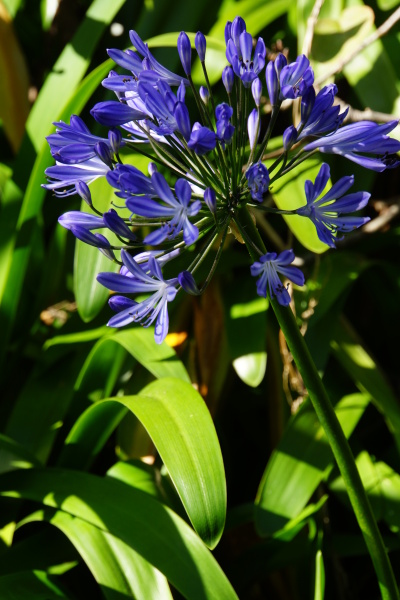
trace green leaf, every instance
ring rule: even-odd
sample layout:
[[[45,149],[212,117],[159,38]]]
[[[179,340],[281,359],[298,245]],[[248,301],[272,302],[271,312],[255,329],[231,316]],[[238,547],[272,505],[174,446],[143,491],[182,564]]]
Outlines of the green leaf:
[[[84,322],[89,322],[95,318],[103,307],[110,295],[110,290],[99,283],[96,278],[100,272],[118,272],[119,264],[111,261],[96,248],[77,239],[75,247],[74,270],[74,290],[79,314]],[[105,178],[99,178],[91,184],[91,192],[96,209],[103,213],[109,210],[115,197],[114,191]],[[111,231],[108,235],[108,239],[112,245],[119,245],[120,241]],[[81,211],[94,214],[82,199]]]
[[[67,599],[67,596],[58,588],[45,571],[30,571],[26,572],[20,572],[8,575],[0,576],[0,597],[5,600],[32,600],[51,600],[59,598],[63,598]]]
[[[190,383],[190,378],[183,364],[177,357],[175,351],[165,343],[159,345],[154,342],[154,333],[152,329],[134,328],[116,333],[112,333],[97,342],[89,354],[80,372],[74,388],[92,401],[98,401],[112,394],[127,352],[155,377],[159,378],[172,376]],[[73,426],[67,438],[59,460],[59,465],[71,468],[88,468],[101,450],[111,434],[120,422],[126,413],[126,409],[111,403],[98,408],[95,413],[85,412],[77,420]]]
[[[360,390],[370,395],[374,404],[383,416],[389,429],[393,436],[398,450],[400,451],[400,409],[398,400],[379,367],[365,349],[365,345],[347,321],[341,320],[335,330],[335,334],[332,341],[331,346],[336,357]]]
[[[202,398],[188,383],[172,378],[165,378],[154,382],[145,387],[139,395],[108,399],[90,406],[77,421],[66,442],[79,450],[78,444],[82,440],[86,447],[86,438],[93,453],[98,451],[96,446],[97,440],[86,436],[85,432],[100,434],[100,444],[104,443],[104,434],[99,425],[103,423],[108,436],[125,413],[120,407],[128,408],[143,424],[153,441],[172,479],[193,526],[209,547],[215,547],[221,537],[225,521],[226,509],[226,491],[224,469],[219,443],[211,417]]]
[[[322,164],[322,160],[313,156],[304,162],[284,176],[280,178],[271,186],[270,191],[278,208],[286,210],[293,210],[305,205],[306,201],[304,187],[305,181],[308,179],[314,182]],[[310,219],[297,215],[283,216],[287,224],[290,229],[301,244],[311,251],[319,254],[327,250],[328,246],[319,240],[315,226]]]
[[[297,517],[303,509],[318,485],[333,466],[333,457],[330,447],[310,402],[306,401],[290,421],[280,442],[270,458],[259,487],[256,500],[255,517],[256,527],[260,535],[271,535],[285,527],[288,521]],[[350,436],[370,401],[368,394],[352,394],[343,398],[335,407],[335,411],[346,436]]]
[[[190,383],[190,378],[183,364],[178,358],[174,350],[165,343],[161,344],[156,344],[154,340],[154,332],[153,328],[141,328],[135,327],[118,333],[109,340],[121,345],[142,365],[153,375],[158,378],[165,377],[176,377],[186,382]]]
[[[240,378],[248,385],[256,388],[264,378],[267,362],[266,340],[267,326],[267,316],[268,300],[255,296],[255,288],[254,281],[249,278],[239,287],[236,282],[225,290],[224,300],[227,305],[226,326],[229,348],[229,352],[233,361],[233,367]]]
[[[30,469],[25,471],[13,472],[0,476],[0,494],[9,497],[30,499],[80,518],[102,530],[110,533],[124,542],[164,574],[171,583],[189,600],[200,600],[217,598],[221,600],[237,599],[236,594],[212,555],[189,526],[169,509],[154,499],[149,495],[111,478],[104,479],[84,473],[59,469]]]
[[[0,473],[1,473],[20,468],[29,468],[35,466],[39,466],[39,463],[35,456],[32,454],[24,447],[11,438],[0,434]]]
[[[39,520],[46,520],[62,531],[74,546],[90,570],[107,600],[118,600],[121,596],[138,600],[145,600],[149,598],[153,600],[173,599],[165,577],[125,543],[111,534],[100,529],[83,520],[61,511],[39,511],[24,520],[24,523]]]

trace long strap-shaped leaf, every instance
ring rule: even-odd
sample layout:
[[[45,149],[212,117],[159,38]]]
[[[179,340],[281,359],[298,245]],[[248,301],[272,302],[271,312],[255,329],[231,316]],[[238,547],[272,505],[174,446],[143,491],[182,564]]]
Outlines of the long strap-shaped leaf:
[[[168,470],[192,524],[200,536],[209,547],[214,548],[221,537],[225,521],[226,509],[226,490],[224,469],[220,447],[212,419],[203,400],[190,384],[174,378],[164,378],[150,384],[143,389],[140,395],[112,398],[97,403],[87,409],[76,422],[67,440],[67,444],[75,448],[84,447],[83,455],[86,456],[86,439],[91,440],[91,445],[95,448],[96,442],[93,430],[101,437],[102,433],[97,423],[104,424],[105,420],[113,418],[114,428],[124,413],[114,414],[113,407],[125,407],[135,414],[147,430]]]
[[[51,511],[47,509],[43,511],[38,511],[28,516],[21,524],[46,520],[63,532],[79,553],[90,570],[107,600],[115,600],[121,595],[125,598],[133,598],[137,600],[172,600],[172,596],[165,577],[130,547],[119,539],[81,519],[72,516],[62,511]]]
[[[0,495],[17,498],[30,499],[63,511],[86,521],[122,540],[163,573],[172,584],[189,600],[236,600],[237,596],[215,559],[195,533],[180,517],[149,495],[117,481],[79,472],[60,469],[29,469],[22,471],[16,471],[0,476]]]

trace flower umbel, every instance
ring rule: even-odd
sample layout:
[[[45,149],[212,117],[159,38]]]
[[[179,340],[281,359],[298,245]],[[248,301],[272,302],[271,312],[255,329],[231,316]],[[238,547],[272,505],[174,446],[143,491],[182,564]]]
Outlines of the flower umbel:
[[[110,326],[119,327],[138,322],[147,327],[154,323],[156,343],[162,343],[168,331],[168,304],[179,294],[198,295],[208,286],[223,253],[226,239],[232,231],[246,246],[253,259],[251,274],[257,277],[257,294],[274,298],[284,306],[290,304],[290,296],[279,275],[284,276],[300,287],[305,283],[303,273],[293,265],[294,251],[266,252],[262,239],[248,212],[248,208],[269,213],[304,216],[312,219],[320,240],[334,248],[340,232],[347,232],[364,224],[369,218],[350,215],[365,206],[370,196],[365,192],[347,193],[354,182],[354,176],[342,177],[326,194],[322,195],[330,175],[329,167],[324,163],[314,183],[307,181],[305,187],[306,205],[296,210],[280,210],[273,206],[269,192],[275,181],[305,160],[309,151],[340,154],[365,167],[379,171],[397,166],[400,143],[387,135],[397,125],[396,121],[382,125],[369,122],[354,123],[341,127],[347,113],[335,105],[336,85],[330,84],[315,94],[313,70],[307,57],[302,54],[291,63],[282,53],[266,65],[266,45],[262,37],[254,42],[242,17],[237,17],[225,27],[226,56],[229,63],[220,74],[226,94],[216,99],[207,74],[207,41],[201,31],[195,35],[195,46],[204,74],[203,85],[197,90],[191,77],[192,51],[190,39],[184,31],[179,34],[177,48],[183,71],[182,75],[171,72],[158,62],[135,31],[129,33],[136,51],[109,49],[108,54],[127,74],[119,74],[112,70],[103,82],[103,87],[115,93],[115,99],[98,102],[90,112],[99,124],[108,128],[102,135],[93,135],[81,118],[73,114],[69,124],[59,121],[48,141],[57,164],[45,170],[49,180],[45,187],[59,196],[79,195],[89,206],[93,214],[72,210],[60,217],[60,223],[82,241],[97,248],[107,257],[120,265],[120,273],[100,273],[97,281],[117,294],[149,294],[139,302],[123,295],[113,295],[108,303],[116,313],[109,321]],[[284,132],[282,150],[274,150],[274,160],[266,159],[266,152],[282,103],[301,97],[300,123],[289,125]],[[104,178],[114,191],[115,199],[105,212],[99,210],[92,184],[98,178]],[[162,267],[179,255],[181,273],[169,279],[163,278]],[[141,171],[134,159],[135,152],[149,159],[148,174]],[[266,116],[263,105],[268,95],[272,108],[271,117]],[[198,285],[200,272],[208,273]],[[197,114],[188,108],[197,105]]]

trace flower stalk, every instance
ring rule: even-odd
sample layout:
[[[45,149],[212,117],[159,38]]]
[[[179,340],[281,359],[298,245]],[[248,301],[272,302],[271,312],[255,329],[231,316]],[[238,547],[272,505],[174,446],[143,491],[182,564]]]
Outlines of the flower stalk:
[[[304,338],[301,334],[292,311],[289,307],[283,306],[275,299],[271,297],[271,304],[280,327],[284,335],[291,353],[302,377],[317,416],[324,430],[333,454],[344,481],[349,498],[374,566],[383,600],[399,600],[400,596],[390,561],[369,501],[361,480],[350,446],[337,417],[312,358]],[[256,239],[260,249],[265,250],[263,241],[245,205],[237,214],[237,220],[241,227],[252,239]],[[246,242],[247,235],[244,239],[249,253],[254,261],[258,258],[253,247]]]

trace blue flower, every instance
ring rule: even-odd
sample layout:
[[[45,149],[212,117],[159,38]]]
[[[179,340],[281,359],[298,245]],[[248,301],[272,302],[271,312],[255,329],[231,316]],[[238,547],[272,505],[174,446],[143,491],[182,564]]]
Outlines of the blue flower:
[[[129,33],[132,44],[142,56],[143,60],[131,50],[122,51],[117,49],[110,49],[107,51],[110,57],[120,66],[131,71],[135,77],[135,79],[139,78],[143,81],[144,80],[156,82],[157,80],[162,79],[171,86],[179,86],[182,81],[186,84],[188,84],[187,80],[173,73],[160,64],[154,57],[149,50],[147,44],[144,44],[138,34],[133,29]]]
[[[197,200],[193,202],[189,205],[191,197],[191,188],[188,182],[183,179],[178,179],[175,185],[176,199],[173,195],[164,177],[160,173],[154,172],[151,179],[156,195],[166,204],[162,204],[146,196],[132,198],[127,201],[127,205],[132,212],[138,215],[151,218],[159,218],[163,219],[167,218],[170,220],[157,229],[145,237],[144,243],[152,245],[157,245],[168,239],[169,240],[173,239],[182,231],[185,244],[189,245],[194,243],[197,239],[199,234],[198,228],[189,221],[189,217],[195,216],[201,210],[201,201]]]
[[[265,165],[260,162],[254,164],[246,171],[245,175],[248,181],[248,184],[252,199],[262,203],[264,194],[268,191],[269,181],[269,175],[268,170]]]
[[[86,213],[82,211],[70,211],[63,214],[58,218],[58,222],[66,229],[70,229],[75,226],[80,226],[90,231],[94,229],[105,228],[104,218],[94,215],[90,213]]]
[[[293,261],[295,257],[293,249],[283,251],[278,255],[274,252],[265,254],[250,267],[251,275],[256,277],[261,276],[257,283],[257,292],[259,296],[267,297],[267,285],[270,298],[276,297],[279,304],[287,307],[290,303],[290,296],[287,289],[282,283],[277,273],[279,273],[299,286],[304,286],[304,274],[296,267],[290,265]]]
[[[201,155],[205,154],[211,151],[215,148],[216,144],[216,134],[207,127],[203,126],[197,121],[193,126],[189,141],[188,142],[188,147],[196,153],[196,154]]]
[[[148,298],[139,303],[124,296],[112,296],[109,301],[110,307],[118,313],[107,322],[110,327],[121,327],[133,322],[141,322],[142,326],[149,327],[155,320],[155,340],[158,344],[162,343],[168,332],[169,320],[168,316],[167,303],[173,301],[177,292],[178,278],[164,280],[160,266],[154,257],[150,256],[148,260],[148,273],[145,272],[128,252],[121,250],[121,259],[129,274],[100,273],[96,278],[100,283],[112,291],[131,294],[142,293],[152,293]]]
[[[110,139],[103,138],[92,134],[80,117],[72,114],[69,125],[61,121],[53,124],[58,128],[56,133],[49,135],[46,139],[50,146],[51,153],[55,160],[64,164],[73,164],[85,161],[96,156],[95,146],[99,143],[104,143],[111,149]]]
[[[45,173],[50,182],[42,185],[45,189],[54,191],[55,195],[61,197],[72,195],[77,193],[76,184],[80,181],[90,184],[99,177],[105,176],[110,171],[109,167],[96,156],[95,157],[83,162],[72,165],[58,163],[46,169]]]
[[[341,113],[339,105],[333,106],[334,100],[337,93],[337,87],[334,83],[326,86],[316,95],[313,87],[309,88],[302,98],[301,107],[301,121],[297,129],[299,132],[298,140],[302,139],[308,136],[320,136],[332,131],[336,131],[341,125],[348,112],[348,108]]]
[[[134,195],[156,195],[151,180],[138,169],[132,165],[117,163],[113,170],[108,172],[106,176],[108,183],[113,187],[118,189],[119,191],[115,192],[116,196],[123,198],[129,198]]]
[[[345,126],[333,133],[307,144],[304,148],[305,151],[310,151],[318,148],[321,152],[339,154],[364,167],[372,170],[380,172],[388,168],[395,168],[400,164],[400,160],[393,155],[400,150],[400,142],[391,138],[386,134],[393,130],[397,125],[399,121],[395,120],[388,123],[378,125],[378,124],[368,121],[362,121]],[[381,157],[365,156],[366,155],[382,155]]]
[[[280,100],[287,99],[294,99],[305,94],[305,93],[314,82],[314,74],[309,62],[309,61],[305,55],[300,55],[293,63],[283,66],[279,73],[280,93]]]
[[[142,111],[121,102],[111,100],[97,103],[90,111],[91,115],[101,124],[108,127],[112,127],[125,124],[131,121],[144,119],[147,115]]]
[[[335,247],[335,243],[338,239],[337,232],[348,232],[361,226],[371,219],[367,217],[342,216],[342,214],[352,213],[366,206],[370,197],[368,192],[358,192],[345,195],[354,183],[354,176],[343,177],[333,185],[330,191],[317,200],[323,191],[330,177],[330,167],[324,162],[313,185],[308,179],[305,184],[305,189],[307,204],[296,211],[301,216],[309,217],[315,225],[319,239],[331,247]]]
[[[236,17],[232,24],[229,38],[227,28],[226,31],[227,44],[226,51],[226,57],[228,61],[232,66],[234,72],[242,81],[245,87],[250,87],[252,82],[258,75],[265,66],[266,49],[265,44],[262,38],[258,39],[254,52],[254,57],[252,60],[253,41],[252,36],[246,32],[244,21],[240,17]]]

